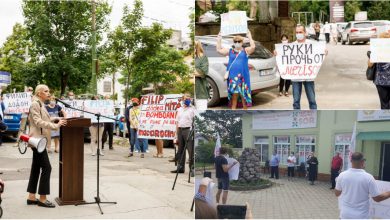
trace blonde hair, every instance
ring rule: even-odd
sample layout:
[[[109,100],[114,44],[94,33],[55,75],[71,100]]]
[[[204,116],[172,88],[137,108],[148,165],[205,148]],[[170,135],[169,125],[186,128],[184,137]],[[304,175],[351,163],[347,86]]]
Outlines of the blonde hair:
[[[39,93],[43,92],[47,87],[48,90],[48,86],[43,84],[39,84],[41,85],[37,85],[35,89],[34,95],[37,97],[39,97]]]
[[[202,57],[204,55],[204,51],[202,46],[201,43],[202,42],[196,41],[195,42],[195,56],[198,57]]]
[[[378,36],[381,38],[390,38],[390,33],[388,32],[383,32]]]

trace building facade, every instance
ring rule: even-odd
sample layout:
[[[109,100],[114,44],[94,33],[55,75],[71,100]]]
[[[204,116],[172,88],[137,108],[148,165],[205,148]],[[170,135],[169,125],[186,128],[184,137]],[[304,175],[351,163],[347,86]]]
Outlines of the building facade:
[[[343,157],[344,162],[343,171],[349,167],[348,158],[352,142],[355,141],[355,150],[363,153],[366,159],[366,171],[370,173],[376,178],[381,180],[390,181],[390,111],[345,111],[324,110],[320,111],[259,111],[247,112],[242,115],[243,148],[256,148],[260,150],[262,164],[270,158],[274,150],[280,155],[281,161],[280,167],[283,171],[287,164],[287,158],[290,153],[294,152],[297,158],[297,166],[305,162],[308,154],[313,150],[319,161],[319,180],[329,180],[330,176],[330,168],[332,158],[336,152],[340,152]],[[352,134],[356,122],[356,136]]]

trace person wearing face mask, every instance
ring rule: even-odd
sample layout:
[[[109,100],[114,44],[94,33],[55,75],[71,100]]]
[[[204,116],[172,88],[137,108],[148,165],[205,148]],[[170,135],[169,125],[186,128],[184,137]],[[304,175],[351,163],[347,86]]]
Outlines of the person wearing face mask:
[[[46,106],[46,108],[50,116],[50,119],[55,122],[62,118],[66,118],[66,112],[57,104],[56,103],[55,98],[53,95],[50,99],[49,103]],[[51,153],[51,140],[54,140],[55,148],[55,153],[58,153],[59,151],[59,138],[60,134],[59,130],[52,130],[51,133],[51,139],[48,140],[47,149],[48,152]]]
[[[296,158],[294,152],[291,152],[290,156],[287,158],[288,172],[288,179],[289,181],[293,179],[290,179],[294,177],[294,173],[296,161]]]
[[[301,109],[300,103],[302,91],[302,85],[304,86],[310,109],[317,109],[317,105],[315,97],[315,89],[314,80],[292,80],[293,94],[293,108],[296,109]],[[310,43],[309,40],[306,40],[306,30],[304,26],[300,24],[298,24],[296,28],[296,33],[297,43]],[[327,55],[327,49],[324,54]]]
[[[188,153],[190,157],[189,162],[190,171],[192,176],[194,175],[193,171],[194,159],[193,149],[194,139],[193,141],[194,135],[188,140],[189,135],[192,128],[193,122],[195,115],[195,108],[191,104],[191,98],[189,94],[186,94],[183,96],[184,104],[182,107],[178,108],[176,116],[177,128],[176,137],[174,142],[178,144],[178,150],[175,156],[176,161],[179,161],[177,169],[170,172],[175,174],[178,170],[179,173],[184,173],[185,171],[186,151],[185,153],[184,149],[187,143],[187,147]]]
[[[130,155],[128,156],[133,156],[134,148],[134,146],[138,146],[140,150],[141,155],[139,156],[144,159],[144,154],[146,150],[145,147],[145,139],[138,138],[137,131],[138,131],[139,123],[140,112],[139,105],[139,99],[137,98],[132,98],[131,100],[133,104],[133,106],[130,110],[130,115],[129,113],[130,120],[130,124],[131,130],[130,128],[131,136],[131,144]]]
[[[225,76],[227,83],[228,96],[229,104],[233,110],[237,108],[237,102],[241,101],[243,108],[247,109],[248,106],[252,106],[251,86],[250,81],[250,74],[248,64],[248,58],[255,50],[255,44],[252,38],[250,31],[248,29],[247,35],[250,45],[249,47],[243,48],[243,44],[244,38],[238,35],[233,37],[233,48],[229,49],[227,48],[223,48],[221,43],[222,39],[221,33],[218,35],[217,44],[217,52],[222,55],[229,57],[227,68],[227,73]]]
[[[281,77],[280,76],[279,91],[279,96],[281,96],[285,95],[287,98],[289,95],[288,91],[291,84],[291,80],[286,79],[286,80]],[[285,34],[284,33],[281,37],[281,40],[282,44],[287,44],[289,43],[288,36]],[[284,89],[284,94],[283,91],[283,87]],[[275,52],[274,54],[276,54]]]
[[[69,91],[68,94],[68,98],[71,102],[72,101],[75,99],[74,93],[71,91]]]

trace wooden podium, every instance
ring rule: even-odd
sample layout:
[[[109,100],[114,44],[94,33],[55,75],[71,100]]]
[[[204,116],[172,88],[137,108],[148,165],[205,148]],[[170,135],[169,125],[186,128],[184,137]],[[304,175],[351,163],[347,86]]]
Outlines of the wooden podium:
[[[60,143],[59,166],[59,196],[55,199],[59,205],[72,205],[86,202],[83,198],[84,169],[84,128],[91,126],[91,120],[88,118],[68,118],[66,127],[61,127],[60,132]]]

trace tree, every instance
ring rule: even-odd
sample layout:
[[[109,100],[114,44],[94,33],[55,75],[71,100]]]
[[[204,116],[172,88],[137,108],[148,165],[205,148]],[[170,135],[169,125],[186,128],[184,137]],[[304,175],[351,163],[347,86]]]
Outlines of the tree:
[[[368,12],[367,12],[369,21],[370,20],[390,20],[390,1],[374,1],[369,3],[373,4],[372,5],[372,6],[368,8]]]
[[[345,16],[345,21],[353,21],[354,19],[355,14],[360,11],[361,11],[362,6],[362,2],[358,1],[349,0],[345,2],[345,13],[344,18]]]
[[[236,148],[242,148],[242,129],[241,114],[237,112],[225,110],[220,111],[207,111],[200,114],[202,118],[201,119],[197,118],[195,119],[196,127],[196,132],[202,133],[208,136],[216,137],[216,132],[218,132],[221,138],[221,144],[227,144],[232,146]]]
[[[18,23],[16,23],[13,28],[13,33],[8,37],[6,41],[0,49],[0,70],[3,71],[10,72],[12,80],[6,91],[10,92],[14,88],[18,91],[23,91],[25,85],[30,85],[26,82],[30,79],[34,77],[28,77],[27,72],[32,63],[36,61],[36,51],[31,41],[28,40],[27,35],[27,31],[25,27]]]
[[[51,88],[55,89],[60,88],[62,94],[64,94],[66,88],[73,90],[80,88],[85,91],[91,78],[91,33],[92,29],[91,24],[92,13],[91,6],[88,1],[32,1],[24,0],[22,6],[29,37],[35,46],[41,59],[37,66],[31,70],[41,83],[45,83]],[[112,11],[107,2],[98,2],[96,9],[96,19],[97,43],[102,39],[101,35],[108,27],[107,15]]]

